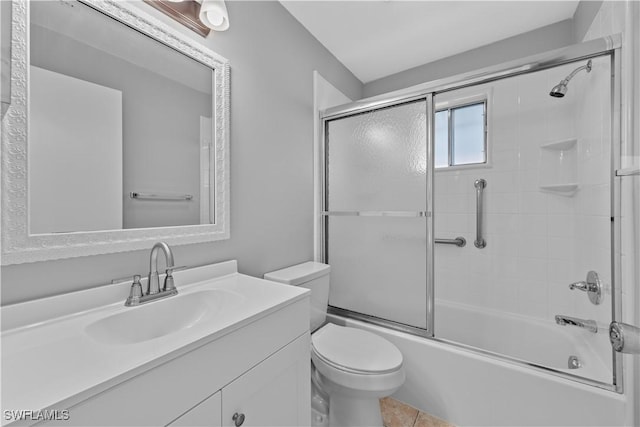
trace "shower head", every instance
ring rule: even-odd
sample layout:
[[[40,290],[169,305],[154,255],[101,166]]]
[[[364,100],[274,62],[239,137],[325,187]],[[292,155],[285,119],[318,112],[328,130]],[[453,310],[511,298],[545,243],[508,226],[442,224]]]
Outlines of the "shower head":
[[[567,87],[570,80],[580,71],[584,69],[589,73],[592,68],[592,62],[593,61],[589,60],[586,65],[580,67],[576,69],[571,73],[567,77],[561,81],[555,86],[552,89],[549,94],[549,95],[553,97],[560,98],[564,97],[567,91],[568,87]]]
[[[563,79],[560,83],[553,87],[549,94],[550,96],[560,98],[564,97],[567,91],[567,86]]]

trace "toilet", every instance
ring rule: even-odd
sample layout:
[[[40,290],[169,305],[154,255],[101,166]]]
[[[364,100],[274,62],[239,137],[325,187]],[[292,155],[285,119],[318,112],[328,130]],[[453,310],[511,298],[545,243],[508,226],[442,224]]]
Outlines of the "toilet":
[[[312,405],[315,414],[314,425],[323,425],[318,407],[322,407],[324,396],[328,396],[329,426],[383,426],[378,399],[391,395],[406,381],[402,355],[398,348],[384,338],[365,330],[325,323],[330,283],[330,265],[314,262],[306,262],[297,265],[265,274],[264,279],[295,286],[301,286],[311,290],[311,317]]]

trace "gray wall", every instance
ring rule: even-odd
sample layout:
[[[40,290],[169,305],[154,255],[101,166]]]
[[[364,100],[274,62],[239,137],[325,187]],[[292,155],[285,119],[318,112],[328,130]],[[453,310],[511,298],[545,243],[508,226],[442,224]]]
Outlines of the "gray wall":
[[[573,17],[573,37],[574,43],[582,42],[594,19],[598,13],[602,5],[603,1],[601,0],[594,0],[586,1],[582,0],[578,5]]]
[[[368,83],[364,85],[363,94],[365,98],[458,74],[474,70],[582,42],[584,36],[597,14],[602,4],[602,0],[581,0],[572,18],[521,34],[487,45],[400,72]]]
[[[211,34],[204,42],[215,51],[229,59],[231,64],[231,239],[227,241],[176,247],[175,252],[177,264],[198,264],[238,258],[240,272],[258,276],[269,270],[311,259],[313,254],[313,203],[312,150],[313,128],[312,101],[312,70],[316,70],[353,100],[371,96],[575,43],[591,24],[602,1],[581,1],[573,20],[564,21],[371,82],[364,86],[286,11],[277,1],[227,2],[231,24],[228,32]],[[148,272],[148,251],[135,252],[2,267],[2,305],[103,284],[113,278]],[[203,39],[149,7],[141,5],[149,12],[177,30],[190,35],[201,43]]]
[[[365,98],[454,75],[478,69],[569,45],[574,43],[572,20],[565,20],[560,22],[455,55],[412,68],[365,84],[363,93]]]
[[[257,276],[274,269],[313,259],[313,178],[312,174],[313,144],[313,69],[317,70],[350,98],[357,99],[362,97],[362,84],[287,12],[278,2],[227,2],[231,26],[227,32],[212,34],[205,40],[145,5],[139,6],[178,30],[209,46],[231,62],[231,238],[226,241],[174,247],[176,264],[199,264],[237,258],[241,272]],[[2,267],[2,304],[6,304],[106,284],[113,278],[148,273],[148,250],[124,253]]]

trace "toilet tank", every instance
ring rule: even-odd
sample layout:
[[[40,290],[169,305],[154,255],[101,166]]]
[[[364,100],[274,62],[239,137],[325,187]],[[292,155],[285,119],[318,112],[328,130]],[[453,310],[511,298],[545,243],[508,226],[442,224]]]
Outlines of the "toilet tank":
[[[330,266],[326,264],[311,261],[264,274],[264,279],[295,286],[300,286],[311,290],[311,302],[310,327],[312,332],[321,326],[325,321],[328,302],[330,282]]]

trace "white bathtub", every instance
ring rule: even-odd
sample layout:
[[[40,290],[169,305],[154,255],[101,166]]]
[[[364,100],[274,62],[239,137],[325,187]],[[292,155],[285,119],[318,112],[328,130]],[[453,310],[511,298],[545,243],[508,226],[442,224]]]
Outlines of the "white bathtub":
[[[617,393],[563,378],[556,375],[440,342],[329,314],[329,320],[335,323],[369,330],[384,337],[396,345],[403,354],[407,378],[405,384],[393,397],[459,426],[625,426],[625,396]],[[514,336],[520,335],[520,343],[525,334],[513,332],[503,326],[503,332],[490,335],[502,336],[505,344],[509,344]],[[563,346],[558,356],[551,356],[550,361],[567,364],[561,360],[566,352]],[[525,340],[534,344],[540,340],[540,332],[535,332],[535,336],[527,335]],[[554,343],[562,343],[567,336],[558,325],[561,333],[553,338]],[[462,314],[459,307],[448,306],[440,309],[457,311],[460,316],[472,315],[471,311]],[[484,322],[489,326],[494,319],[486,318],[481,320],[473,316],[473,323]],[[537,352],[541,355],[552,351],[541,344]],[[591,365],[591,358],[584,353],[580,353],[587,364]],[[465,328],[456,329],[456,333],[465,333]]]
[[[558,325],[553,321],[545,321],[529,317],[492,310],[482,309],[465,304],[441,300],[436,300],[436,308],[435,329],[437,337],[474,347],[556,370],[592,379],[604,383],[612,383],[612,351],[608,337],[608,324],[599,324],[597,334],[575,327]],[[568,360],[570,356],[576,356],[583,366],[577,369],[569,369]]]

